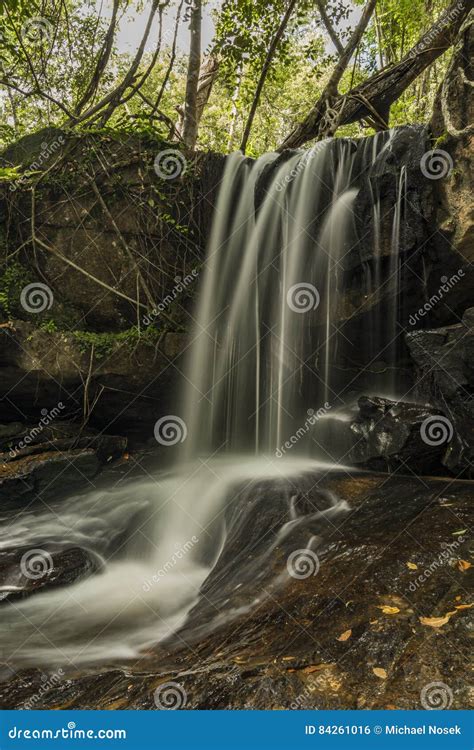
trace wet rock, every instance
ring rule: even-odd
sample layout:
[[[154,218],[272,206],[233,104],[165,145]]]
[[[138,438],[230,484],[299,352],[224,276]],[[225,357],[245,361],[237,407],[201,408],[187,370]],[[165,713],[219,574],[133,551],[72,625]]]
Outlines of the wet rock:
[[[64,493],[68,493],[94,479],[99,471],[100,465],[96,452],[92,449],[80,449],[64,452],[44,452],[6,463],[0,464],[0,502],[2,506],[19,501],[28,502],[35,500],[46,500]]]
[[[8,434],[4,437],[0,436],[0,464],[10,462],[26,456],[53,451],[65,452],[76,449],[94,449],[100,464],[105,464],[120,458],[125,452],[127,445],[126,438],[114,435],[102,435],[97,433],[89,428],[82,428],[79,424],[70,422],[46,422],[46,427],[41,421],[37,424],[26,425],[18,423],[14,425],[5,425]]]
[[[442,462],[453,472],[472,475],[474,464],[474,307],[466,311],[460,324],[432,330],[416,331],[407,335],[406,340],[416,367],[416,381],[415,392],[429,399],[441,415],[445,414],[447,420],[446,429],[454,435]]]
[[[44,548],[39,546],[33,550],[29,548],[10,550],[2,550],[0,558],[0,605],[26,598],[41,591],[55,587],[65,586],[92,574],[98,570],[99,566],[97,559],[84,550],[76,547],[53,551],[48,551],[46,544]]]
[[[89,487],[102,468],[123,457],[127,447],[127,441],[125,437],[110,435],[102,435],[77,423],[55,420],[49,415],[36,424],[13,423],[1,426],[0,435],[0,506],[20,500],[22,503],[58,497],[82,486]]]
[[[0,450],[3,442],[11,439],[15,439],[16,436],[20,434],[25,430],[25,426],[19,422],[13,422],[15,423],[4,424],[0,424]]]
[[[62,709],[156,709],[155,691],[171,682],[178,684],[181,697],[179,709],[423,709],[426,691],[434,681],[445,684],[446,701],[452,709],[467,709],[471,704],[469,663],[470,652],[469,623],[472,618],[467,593],[472,570],[461,570],[458,561],[470,559],[469,537],[459,532],[468,528],[472,510],[472,488],[470,482],[414,477],[342,472],[314,479],[320,491],[330,491],[350,504],[350,513],[335,518],[321,534],[318,571],[298,580],[285,574],[287,559],[276,546],[264,565],[277,575],[286,575],[278,589],[266,590],[257,574],[240,579],[240,568],[227,566],[226,594],[230,601],[222,600],[222,568],[212,571],[201,604],[173,638],[129,664],[94,666],[82,671],[65,666],[62,680],[41,693],[37,708]],[[40,678],[36,670],[20,670],[0,685],[0,703],[3,708],[22,708],[37,691]],[[267,536],[255,533],[249,554],[256,558],[269,549]],[[234,545],[249,529],[235,518],[228,537]],[[441,617],[449,612],[451,617],[438,629],[423,624],[419,618]],[[273,526],[274,510],[271,503],[263,503],[258,511],[261,524],[268,512],[269,528]],[[387,679],[380,679],[373,670],[385,670]],[[307,503],[315,497],[307,484]],[[247,602],[247,609],[232,609],[241,602]],[[350,629],[352,634],[344,641],[339,637]]]
[[[383,398],[363,396],[358,401],[360,415],[350,423],[349,429],[356,439],[349,454],[350,463],[381,471],[412,471],[419,474],[447,474],[443,461],[447,450],[446,440],[440,443],[430,439],[428,432],[433,419],[439,418],[446,419],[437,410],[429,405],[398,402]]]

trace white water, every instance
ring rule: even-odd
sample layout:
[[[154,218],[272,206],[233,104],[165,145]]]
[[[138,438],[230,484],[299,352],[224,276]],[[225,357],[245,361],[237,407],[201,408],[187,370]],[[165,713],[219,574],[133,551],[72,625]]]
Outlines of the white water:
[[[278,479],[288,507],[287,519],[283,519],[280,539],[288,535],[287,520],[296,523],[290,500],[302,475],[315,476],[332,467],[297,458],[278,462],[272,457],[235,456],[231,460],[221,459],[181,467],[179,473],[158,476],[148,481],[131,482],[125,487],[73,497],[48,510],[27,514],[0,528],[0,551],[17,546],[28,549],[43,548],[45,538],[62,546],[81,546],[107,561],[102,572],[66,588],[48,591],[2,607],[0,658],[9,664],[77,665],[138,657],[141,652],[174,632],[184,620],[189,609],[197,600],[200,587],[212,569],[228,537],[224,513],[244,487],[254,498],[262,482]],[[228,616],[219,613],[216,623],[208,622],[208,629],[243,612],[230,610]],[[347,507],[334,501],[328,510],[330,514]],[[263,567],[272,548],[266,546],[261,554]],[[289,579],[283,569],[281,583]],[[254,560],[256,574],[259,564],[258,558]]]
[[[245,519],[251,525],[267,502],[282,508],[281,518],[247,571],[244,561],[240,570],[225,574],[255,577],[268,573],[270,557],[282,543],[290,547],[293,533],[311,550],[319,545],[318,525],[334,522],[348,507],[342,499],[326,496],[324,505],[301,514],[295,501],[302,486],[311,487],[321,475],[335,467],[300,456],[309,445],[303,436],[288,458],[276,459],[275,452],[306,420],[308,407],[315,410],[330,401],[335,411],[343,404],[335,389],[334,362],[345,343],[336,326],[344,283],[343,262],[355,242],[354,207],[360,185],[354,170],[356,149],[349,141],[327,141],[308,154],[295,154],[278,166],[273,153],[252,163],[238,154],[230,156],[222,184],[204,270],[181,415],[189,434],[174,470],[110,489],[73,497],[51,506],[0,520],[0,549],[84,547],[103,563],[102,572],[66,588],[51,590],[2,608],[0,658],[12,664],[81,664],[133,658],[176,631],[199,598],[199,591],[227,544],[234,543]],[[218,611],[205,625],[208,630],[253,608],[254,600]],[[361,161],[369,169],[387,146],[387,138],[373,142],[371,156]],[[285,565],[269,586],[276,587],[289,583]],[[245,499],[240,516],[229,525],[229,511]],[[268,583],[262,580],[260,599],[269,594]],[[264,180],[267,168],[275,169],[270,179]]]

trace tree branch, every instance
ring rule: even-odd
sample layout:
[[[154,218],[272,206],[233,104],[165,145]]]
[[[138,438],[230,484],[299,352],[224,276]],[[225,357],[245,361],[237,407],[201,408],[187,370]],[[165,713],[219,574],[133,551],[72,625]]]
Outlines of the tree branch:
[[[67,124],[72,125],[77,124],[90,118],[98,112],[108,105],[112,105],[119,100],[127,88],[134,82],[136,73],[144,53],[146,45],[155,16],[159,6],[159,0],[152,0],[152,4],[143,35],[141,41],[131,65],[121,83],[117,86],[107,95],[95,105],[91,107],[78,117],[75,117]]]
[[[298,148],[308,141],[327,135],[327,120],[325,116],[330,108],[334,134],[339,126],[370,117],[384,123],[384,114],[388,112],[390,106],[420,74],[453,44],[460,27],[473,5],[473,0],[456,0],[441,16],[399,63],[387,67],[344,95],[328,96],[328,87],[302,123],[298,125],[279,147],[279,151],[289,148]],[[330,83],[335,77],[333,72]]]
[[[342,54],[344,47],[336,33],[335,29],[333,27],[326,11],[324,0],[316,0],[317,7],[322,20],[331,40],[340,56]]]
[[[94,72],[84,93],[74,109],[74,114],[79,115],[82,111],[84,107],[92,98],[96,92],[102,75],[108,63],[112,51],[117,22],[117,17],[120,0],[114,0],[112,14],[110,22],[96,65]]]
[[[285,31],[291,15],[296,5],[297,0],[290,0],[289,4],[285,13],[270,44],[259,78],[250,110],[245,127],[240,149],[245,155],[247,143],[264,84],[279,43]]]

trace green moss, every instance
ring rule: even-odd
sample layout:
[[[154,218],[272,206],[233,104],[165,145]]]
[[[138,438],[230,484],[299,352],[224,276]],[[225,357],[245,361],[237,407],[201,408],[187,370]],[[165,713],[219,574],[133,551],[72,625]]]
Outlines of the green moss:
[[[143,329],[134,326],[129,329],[118,333],[99,333],[88,331],[73,331],[72,335],[78,343],[80,351],[84,353],[89,352],[94,346],[94,355],[98,360],[109,355],[115,350],[123,346],[133,349],[136,345],[141,344],[155,346],[157,341],[161,334],[159,330],[153,326]]]
[[[9,182],[12,180],[20,178],[22,174],[18,171],[18,167],[14,167],[0,167],[0,182],[6,181]]]
[[[28,270],[16,261],[6,266],[0,276],[0,308],[5,316],[12,317],[15,311],[21,307],[20,299],[21,293],[25,286],[31,282],[31,276]]]
[[[438,148],[442,145],[447,142],[448,138],[448,134],[449,133],[445,132],[438,137],[434,143],[434,149]]]

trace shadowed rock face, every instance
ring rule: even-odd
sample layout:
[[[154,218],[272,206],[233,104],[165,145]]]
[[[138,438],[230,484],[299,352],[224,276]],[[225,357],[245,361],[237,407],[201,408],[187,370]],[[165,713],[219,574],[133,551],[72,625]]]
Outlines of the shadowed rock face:
[[[42,276],[53,292],[55,305],[42,316],[26,315],[20,306],[0,329],[0,398],[6,395],[4,419],[37,418],[42,408],[53,408],[59,400],[68,401],[68,415],[82,411],[85,380],[89,381],[89,403],[100,397],[90,419],[99,429],[114,423],[113,431],[147,442],[157,418],[172,408],[192,324],[190,311],[200,283],[198,279],[173,298],[177,278],[201,267],[225,159],[215,154],[199,154],[196,168],[163,185],[152,168],[155,153],[162,145],[119,134],[98,142],[92,136],[76,137],[67,142],[60,174],[52,174],[36,191],[36,231],[46,244],[61,249],[66,261],[39,246],[35,249]],[[464,274],[415,327],[454,324],[472,297],[473,273],[466,265],[470,212],[457,210],[455,190],[469,182],[468,160],[453,155],[456,169],[443,180],[428,179],[419,166],[431,144],[429,131],[421,126],[397,127],[385,157],[364,176],[354,207],[357,241],[348,251],[341,267],[344,291],[334,316],[342,338],[354,345],[337,354],[338,392],[350,381],[358,393],[370,391],[375,369],[390,371],[392,365],[384,352],[373,362],[375,333],[394,306],[394,286],[383,282],[393,275],[392,225],[401,168],[407,177],[400,234],[399,325],[395,370],[408,389],[413,383],[413,366],[402,332],[411,329],[410,316],[437,293],[444,277],[450,278],[462,268]],[[72,335],[72,329],[117,335],[144,318],[149,301],[136,276],[141,272],[156,304],[168,299],[164,311],[154,319],[157,334],[153,341],[111,342],[104,354],[100,342],[83,344]],[[24,243],[31,229],[29,189],[15,191],[12,208],[0,191],[0,225],[13,221],[8,233],[13,250]],[[371,138],[358,140],[354,175],[370,164]],[[27,167],[38,141],[32,137],[32,154],[24,143],[9,150],[8,163],[21,160]],[[108,216],[80,169],[86,153],[94,180],[107,204]],[[129,301],[98,285],[67,264],[66,260],[80,265],[88,273],[128,297]],[[270,169],[262,174],[256,197],[257,206],[275,173]],[[31,252],[18,256],[35,278],[38,270],[31,265]],[[51,318],[59,322],[58,330],[44,331],[37,326]],[[374,195],[379,197],[380,231],[374,224]],[[450,140],[446,148],[466,142],[468,133]],[[451,104],[451,115],[459,126],[453,108],[461,105],[461,94]],[[453,235],[446,223],[447,214],[457,224]],[[379,233],[379,256],[374,258],[374,236]],[[131,304],[137,296],[144,309]],[[48,132],[44,138],[55,138],[58,133]],[[107,170],[103,168],[102,155],[106,154]],[[283,153],[275,164],[291,156]],[[314,331],[315,340],[325,331]]]
[[[296,580],[287,574],[284,585],[274,590],[269,583],[275,573],[286,572],[288,547],[276,546],[265,569],[241,576],[242,569],[252,572],[252,560],[266,544],[264,529],[271,530],[279,496],[259,508],[259,529],[253,533],[237,524],[229,546],[204,586],[201,599],[176,637],[136,662],[78,672],[66,667],[64,678],[41,693],[36,708],[156,708],[154,693],[159,687],[161,695],[169,682],[178,683],[181,697],[177,707],[202,709],[247,708],[269,709],[286,708],[423,708],[421,691],[435,681],[446,685],[446,702],[453,708],[467,708],[472,702],[467,671],[469,623],[471,619],[467,590],[471,572],[459,564],[471,554],[466,534],[472,497],[469,482],[359,473],[352,475],[342,473],[316,478],[316,485],[298,501],[312,508],[329,490],[349,502],[350,510],[320,530],[319,571]],[[43,670],[31,669],[14,674],[15,665],[9,665],[10,673],[0,688],[0,702],[4,708],[19,708],[41,689]],[[251,609],[227,624],[224,615],[243,602],[255,602]],[[446,622],[437,628],[423,623],[420,618],[442,617],[449,613]],[[238,565],[231,565],[237,550],[243,555]],[[312,531],[311,513],[306,535]]]
[[[406,336],[411,355],[416,365],[417,384],[416,391],[445,414],[449,421],[454,437],[443,460],[443,464],[451,470],[457,472],[462,471],[472,475],[474,458],[474,307],[465,312],[461,324],[432,330],[414,332]]]
[[[407,470],[420,474],[446,474],[446,469],[443,462],[447,449],[448,439],[438,441],[429,439],[427,429],[432,421],[436,422],[437,418],[446,419],[428,404],[417,404],[398,402],[376,397],[362,397],[358,400],[360,415],[351,423],[349,428],[356,440],[348,458],[351,463],[382,471]]]
[[[76,424],[51,420],[49,422],[30,425],[19,423],[0,425],[0,508],[14,507],[18,503],[28,506],[31,502],[39,502],[63,496],[82,486],[92,486],[92,481],[104,466],[121,459],[125,452],[127,445],[126,439],[121,437],[96,434],[90,429],[82,429]]]
[[[472,202],[472,184],[473,180],[472,159],[474,140],[474,99],[472,95],[472,87],[474,79],[474,12],[472,9],[460,31],[446,76],[440,87],[435,104],[431,126],[434,139],[438,139],[437,147],[450,155],[452,162],[452,167],[446,177],[436,182],[435,192],[436,202],[436,212],[435,221],[440,230],[439,240],[459,256],[460,260],[472,263],[474,259],[474,210]]]
[[[90,423],[93,427],[110,432],[125,434],[144,443],[153,438],[153,426],[160,415],[169,412],[171,401],[177,397],[178,387],[177,367],[181,366],[180,355],[188,343],[188,335],[168,332],[151,339],[127,342],[111,339],[105,353],[93,353],[90,346],[86,348],[69,332],[45,332],[24,321],[14,320],[8,327],[0,328],[0,397],[8,395],[2,402],[1,421],[22,420],[39,421],[44,412],[56,409],[62,403],[60,418],[74,419],[84,411],[84,384],[88,381],[87,404],[96,404],[90,415]]]

